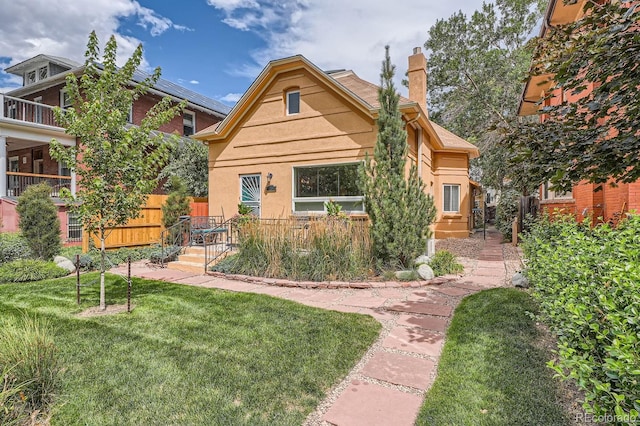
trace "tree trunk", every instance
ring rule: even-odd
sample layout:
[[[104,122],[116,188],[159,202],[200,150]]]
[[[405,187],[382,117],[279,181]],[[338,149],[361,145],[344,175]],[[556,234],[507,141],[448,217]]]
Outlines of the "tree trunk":
[[[106,257],[105,240],[104,235],[101,235],[101,256],[100,279],[100,310],[106,310],[105,291],[105,255]]]

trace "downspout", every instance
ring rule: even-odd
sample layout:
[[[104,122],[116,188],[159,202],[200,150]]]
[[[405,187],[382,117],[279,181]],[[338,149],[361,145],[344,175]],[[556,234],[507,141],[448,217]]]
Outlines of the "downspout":
[[[407,122],[407,126],[410,125],[417,131],[420,130],[418,134],[417,159],[417,168],[418,176],[422,179],[422,130],[419,125],[418,127],[412,125],[416,122],[421,118],[421,112],[417,112],[419,113],[412,119]]]

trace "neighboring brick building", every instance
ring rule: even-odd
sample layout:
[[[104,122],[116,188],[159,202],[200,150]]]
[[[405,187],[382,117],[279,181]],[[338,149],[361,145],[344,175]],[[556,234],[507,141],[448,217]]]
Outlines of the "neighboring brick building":
[[[583,181],[574,185],[571,192],[560,193],[549,190],[547,185],[543,185],[540,189],[540,200],[541,208],[550,211],[559,210],[575,214],[580,221],[583,217],[601,218],[606,222],[615,222],[626,212],[633,210],[640,211],[640,182],[613,185],[609,184],[602,185],[601,189],[597,191],[598,185]],[[522,116],[537,114],[540,107],[558,105],[564,100],[572,102],[572,95],[554,87],[552,74],[531,76],[524,89],[518,112]],[[551,0],[548,7],[540,33],[540,37],[544,37],[549,29],[559,25],[565,25],[581,18],[586,0],[565,3],[561,0]],[[540,119],[542,123],[549,118],[545,114],[541,114]],[[540,100],[552,94],[541,105]],[[593,84],[589,84],[587,90],[593,90]]]
[[[68,98],[65,93],[65,76],[70,73],[81,75],[85,67],[67,59],[45,55],[39,55],[5,69],[5,72],[23,77],[23,86],[5,94],[0,93],[0,219],[2,223],[2,231],[17,231],[17,216],[15,210],[17,198],[27,186],[45,181],[52,186],[52,197],[58,206],[64,241],[80,240],[81,233],[74,218],[68,215],[62,201],[57,198],[60,188],[65,187],[75,193],[76,183],[75,174],[66,167],[51,158],[49,152],[49,143],[53,137],[65,146],[74,146],[77,142],[75,138],[65,133],[65,129],[56,125],[52,110],[53,106],[68,106]],[[130,123],[136,125],[140,123],[149,109],[163,98],[168,96],[177,101],[187,100],[187,106],[185,112],[160,128],[165,133],[175,133],[187,137],[224,119],[230,109],[223,104],[165,80],[160,79],[147,94],[139,99],[132,105]],[[145,74],[137,72],[133,77],[136,82],[145,79]]]

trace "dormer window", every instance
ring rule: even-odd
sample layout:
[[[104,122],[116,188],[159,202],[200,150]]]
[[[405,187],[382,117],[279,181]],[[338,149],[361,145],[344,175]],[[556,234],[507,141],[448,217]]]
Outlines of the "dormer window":
[[[25,85],[29,85],[48,78],[49,74],[49,67],[46,65],[26,72],[24,77],[25,79]]]
[[[26,77],[26,84],[32,84],[36,82],[36,70],[31,71],[27,72]]]
[[[294,90],[286,92],[286,111],[287,115],[294,115],[300,113],[300,90]]]

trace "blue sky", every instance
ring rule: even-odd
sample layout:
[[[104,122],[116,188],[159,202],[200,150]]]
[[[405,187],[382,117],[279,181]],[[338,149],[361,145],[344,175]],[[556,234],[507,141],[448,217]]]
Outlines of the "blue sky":
[[[358,75],[372,82],[379,81],[380,64],[386,43],[391,46],[391,54],[399,76],[405,73],[407,57],[414,46],[423,46],[429,28],[438,19],[446,18],[459,9],[469,15],[482,6],[482,0],[464,0],[444,2],[437,0],[397,0],[393,2],[374,0],[186,0],[178,1],[160,0],[0,0],[0,70],[41,53],[60,56],[82,62],[88,34],[95,29],[103,44],[112,33],[117,36],[120,56],[126,59],[139,42],[144,46],[145,68],[160,66],[164,78],[232,106],[269,60],[301,53],[323,69],[352,68]],[[5,92],[22,84],[18,79],[0,71],[0,92]]]

